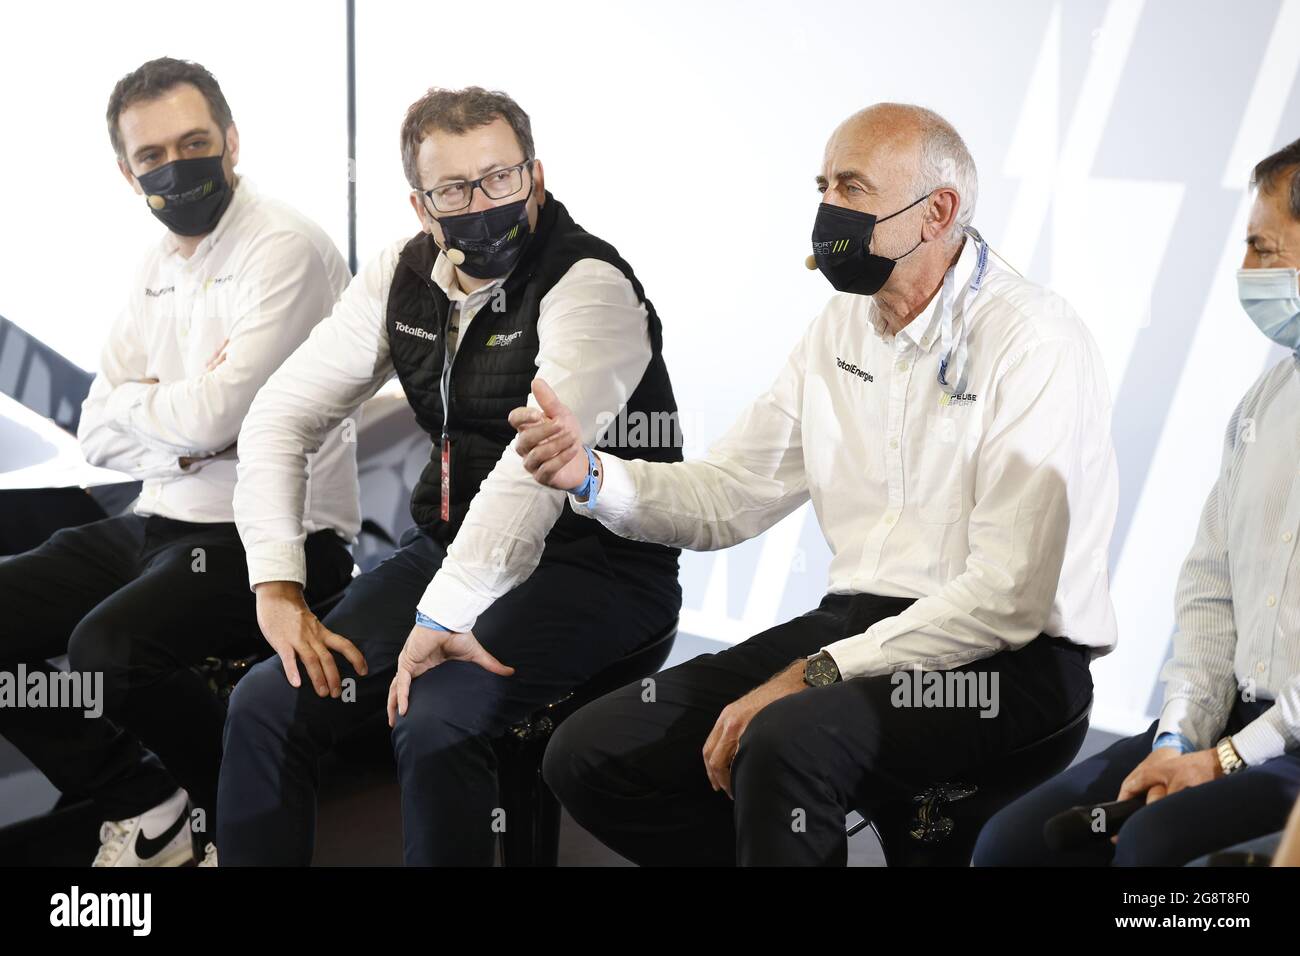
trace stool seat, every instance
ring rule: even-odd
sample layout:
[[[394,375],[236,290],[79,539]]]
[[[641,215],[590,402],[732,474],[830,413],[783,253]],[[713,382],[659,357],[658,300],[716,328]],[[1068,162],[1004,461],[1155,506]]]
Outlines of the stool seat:
[[[637,650],[610,665],[570,693],[512,726],[492,743],[498,762],[499,793],[505,815],[505,829],[501,836],[502,863],[506,866],[553,866],[557,865],[560,818],[559,802],[541,777],[541,766],[546,747],[552,734],[567,717],[585,705],[614,690],[658,672],[668,658],[677,634],[675,622]]]
[[[895,801],[859,811],[864,819],[848,828],[847,835],[851,837],[869,824],[877,834],[888,866],[969,866],[975,843],[984,824],[1005,805],[1067,768],[1077,754],[1087,734],[1092,700],[1082,711],[1054,733],[1019,748],[959,778],[935,782],[914,794],[910,801]]]

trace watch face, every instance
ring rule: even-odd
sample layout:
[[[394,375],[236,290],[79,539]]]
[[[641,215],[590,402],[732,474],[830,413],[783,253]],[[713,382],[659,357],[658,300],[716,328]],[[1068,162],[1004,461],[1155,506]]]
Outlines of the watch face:
[[[838,676],[838,670],[833,660],[824,654],[811,659],[806,666],[805,675],[807,682],[814,686],[826,686],[834,682]]]

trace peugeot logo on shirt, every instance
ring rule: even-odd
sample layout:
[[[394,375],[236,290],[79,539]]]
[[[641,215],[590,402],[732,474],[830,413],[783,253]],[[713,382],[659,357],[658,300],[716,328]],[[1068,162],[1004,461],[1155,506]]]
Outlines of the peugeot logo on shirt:
[[[517,330],[509,333],[497,334],[491,334],[485,343],[486,347],[502,347],[510,345],[514,342],[523,334],[523,330]]]

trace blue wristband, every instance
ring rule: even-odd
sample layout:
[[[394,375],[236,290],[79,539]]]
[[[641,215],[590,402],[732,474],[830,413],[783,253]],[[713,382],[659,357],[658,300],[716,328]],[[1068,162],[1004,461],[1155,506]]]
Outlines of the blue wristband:
[[[416,620],[417,626],[446,632],[450,632],[451,629],[440,624],[417,609]]]
[[[585,506],[590,510],[596,508],[596,501],[599,484],[596,475],[596,459],[594,453],[590,447],[584,446],[584,450],[588,457],[588,473],[583,483],[567,492],[576,497],[586,497]]]
[[[1190,740],[1181,733],[1163,732],[1158,735],[1153,742],[1152,751],[1164,748],[1171,748],[1178,749],[1183,755],[1192,752],[1196,749]]]

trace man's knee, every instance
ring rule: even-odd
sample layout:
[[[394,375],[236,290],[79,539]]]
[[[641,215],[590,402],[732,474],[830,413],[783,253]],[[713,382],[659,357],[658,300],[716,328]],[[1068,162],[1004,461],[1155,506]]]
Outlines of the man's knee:
[[[767,705],[752,718],[742,734],[731,768],[733,791],[742,785],[769,786],[778,775],[811,772],[813,768],[805,766],[806,761],[800,756],[808,752],[805,745],[807,733],[816,731],[812,728],[804,729],[800,724],[800,713],[796,707],[782,706],[793,698],[785,698]]]
[[[273,657],[252,667],[236,685],[229,699],[225,733],[227,743],[242,736],[269,731],[283,733],[287,728],[300,690],[289,684],[278,657]],[[307,681],[304,686],[310,691],[311,684]]]
[[[542,770],[543,779],[562,804],[570,808],[586,804],[596,795],[620,789],[617,779],[619,775],[609,757],[605,755],[602,734],[610,724],[602,712],[601,700],[596,700],[568,717],[553,734],[543,757]]]
[[[71,634],[67,650],[70,669],[75,672],[103,674],[106,682],[111,685],[118,683],[126,676],[132,664],[133,630],[129,623],[108,614],[93,611],[81,620]]]
[[[1189,828],[1169,811],[1169,806],[1162,801],[1145,806],[1128,819],[1121,827],[1113,861],[1115,866],[1182,866],[1200,853],[1188,851],[1186,837]]]

